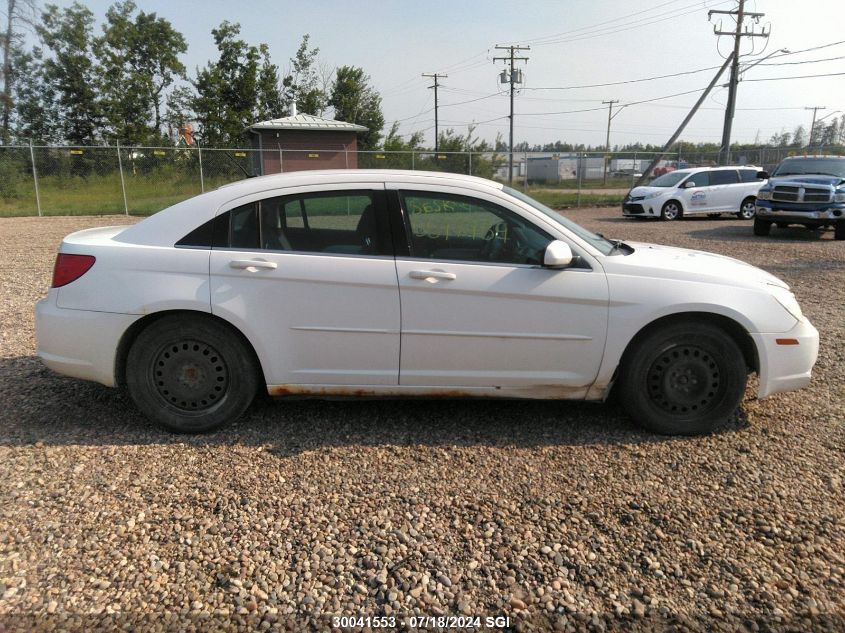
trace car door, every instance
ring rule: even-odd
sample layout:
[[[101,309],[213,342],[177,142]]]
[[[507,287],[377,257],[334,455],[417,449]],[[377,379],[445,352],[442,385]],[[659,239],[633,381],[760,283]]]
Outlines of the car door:
[[[578,389],[592,385],[600,366],[607,329],[608,293],[604,272],[595,264],[555,271],[541,266],[544,251],[555,235],[528,219],[517,205],[508,206],[495,196],[445,187],[397,186],[398,194],[390,197],[398,211],[390,217],[402,220],[408,243],[406,252],[396,252],[402,314],[400,385],[413,386],[484,387],[548,387]]]
[[[690,215],[698,213],[704,213],[712,210],[715,204],[710,181],[710,173],[706,171],[702,171],[690,175],[682,184],[681,194],[685,215]],[[695,187],[689,187],[688,183],[695,183]]]
[[[714,211],[730,211],[734,212],[738,211],[742,200],[742,186],[740,183],[738,173],[736,169],[719,169],[710,172],[710,187],[713,204],[710,208]]]
[[[391,238],[387,224],[384,183],[356,184],[347,186],[333,185],[304,189],[293,188],[234,201],[217,216],[210,266],[212,312],[232,322],[252,340],[263,365],[268,385],[397,385],[399,365],[399,294]]]

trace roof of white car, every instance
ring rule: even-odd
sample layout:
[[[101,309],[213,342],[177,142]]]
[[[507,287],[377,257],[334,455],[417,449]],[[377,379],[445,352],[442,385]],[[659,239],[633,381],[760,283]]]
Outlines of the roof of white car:
[[[760,170],[760,168],[754,165],[730,165],[728,166],[715,166],[695,167],[691,167],[680,169],[678,169],[670,173],[696,173],[704,171],[712,171],[732,169],[753,169]]]
[[[231,183],[179,203],[161,211],[128,228],[115,237],[116,241],[157,246],[172,246],[174,242],[212,218],[221,206],[239,198],[292,187],[343,184],[393,182],[399,183],[456,185],[468,189],[479,191],[502,190],[503,184],[478,177],[442,172],[398,170],[336,169],[292,172],[251,178]]]

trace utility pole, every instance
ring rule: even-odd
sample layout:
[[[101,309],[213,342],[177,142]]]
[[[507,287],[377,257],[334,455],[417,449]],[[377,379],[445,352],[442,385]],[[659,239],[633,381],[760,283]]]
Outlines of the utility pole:
[[[502,61],[509,62],[509,71],[503,71],[501,83],[506,83],[505,77],[510,85],[510,104],[509,127],[509,165],[508,182],[511,187],[513,183],[513,138],[514,116],[514,102],[515,84],[522,83],[522,71],[515,70],[515,61],[528,61],[528,57],[515,57],[515,53],[524,50],[530,50],[530,46],[518,46],[512,45],[508,46],[500,45],[496,45],[495,50],[509,50],[509,57],[494,57],[493,62]]]
[[[743,31],[743,22],[745,18],[752,18],[757,22],[766,14],[753,12],[746,12],[744,8],[745,0],[738,0],[738,8],[730,11],[722,10],[709,10],[708,18],[715,14],[721,14],[733,16],[737,24],[735,31],[721,31],[714,24],[714,32],[717,36],[726,35],[734,37],[734,45],[733,49],[728,101],[726,106],[721,144],[719,156],[719,164],[724,165],[730,162],[730,150],[732,123],[735,112],[737,88],[739,77],[739,68],[740,46],[743,37],[762,37],[767,38],[770,34],[764,30],[759,33],[755,32],[753,25],[750,31],[747,29]]]
[[[608,113],[607,130],[605,150],[606,155],[604,161],[603,185],[607,183],[607,179],[608,163],[609,159],[607,155],[610,151],[610,131],[611,121],[613,117],[612,112],[613,104],[619,103],[619,100],[610,100],[608,101],[602,101],[602,104],[609,104]]]
[[[696,113],[715,85],[733,59],[733,54],[731,53],[692,108],[680,125],[667,142],[661,152],[657,155],[643,172],[639,179],[634,183],[634,187],[638,186],[647,180],[651,173],[682,133],[686,126]]]
[[[435,104],[434,108],[435,122],[435,141],[434,145],[435,153],[438,151],[439,137],[438,105],[438,87],[439,85],[438,80],[442,78],[447,78],[449,75],[434,73],[423,73],[422,76],[433,78],[434,82],[429,88],[434,90],[434,100]]]
[[[816,115],[818,110],[823,110],[827,108],[824,106],[815,106],[811,107],[805,107],[804,110],[813,110],[813,114],[811,126],[807,143],[808,148],[812,146],[812,142],[816,120]]]

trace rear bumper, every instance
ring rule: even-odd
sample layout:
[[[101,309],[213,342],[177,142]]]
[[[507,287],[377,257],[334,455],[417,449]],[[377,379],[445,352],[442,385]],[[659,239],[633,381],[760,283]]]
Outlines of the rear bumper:
[[[68,376],[98,382],[107,386],[115,386],[115,358],[120,339],[129,326],[140,317],[136,315],[130,315],[60,308],[56,306],[57,290],[51,290],[49,296],[36,304],[35,315],[36,334],[38,345],[37,353],[47,367],[56,372]]]
[[[757,348],[760,362],[758,398],[762,399],[775,393],[799,389],[808,385],[811,379],[811,372],[817,358],[819,346],[819,333],[806,318],[802,318],[791,331],[780,333],[751,333]],[[781,344],[790,340],[797,341],[797,344]]]

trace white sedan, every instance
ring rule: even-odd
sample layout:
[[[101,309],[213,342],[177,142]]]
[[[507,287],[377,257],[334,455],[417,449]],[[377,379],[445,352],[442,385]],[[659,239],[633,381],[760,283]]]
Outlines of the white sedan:
[[[452,174],[397,171],[332,171],[265,176],[225,186],[170,207],[132,226],[84,230],[67,236],[59,248],[50,294],[36,305],[38,354],[55,372],[112,386],[126,386],[136,405],[149,417],[175,431],[199,433],[240,417],[261,389],[274,396],[431,396],[528,398],[603,401],[614,388],[632,417],[653,431],[675,434],[705,434],[732,414],[743,396],[749,371],[759,374],[758,398],[808,385],[818,349],[818,334],[783,281],[743,262],[704,252],[603,239],[517,191],[491,181]]]

